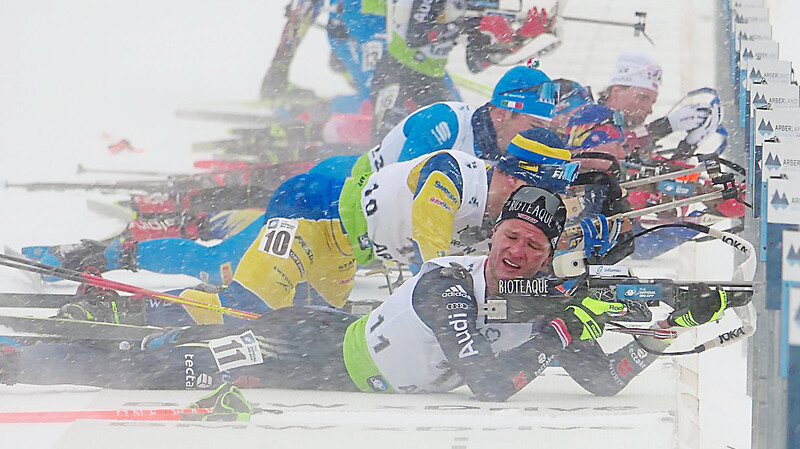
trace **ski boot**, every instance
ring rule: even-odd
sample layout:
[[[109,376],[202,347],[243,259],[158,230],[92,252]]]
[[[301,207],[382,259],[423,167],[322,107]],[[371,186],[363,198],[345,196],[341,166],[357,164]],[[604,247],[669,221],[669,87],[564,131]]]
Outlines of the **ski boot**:
[[[116,291],[83,284],[78,289],[76,301],[62,306],[57,312],[56,317],[61,318],[86,321],[104,322],[118,324],[146,325],[146,315],[145,300],[132,297],[122,297]]]

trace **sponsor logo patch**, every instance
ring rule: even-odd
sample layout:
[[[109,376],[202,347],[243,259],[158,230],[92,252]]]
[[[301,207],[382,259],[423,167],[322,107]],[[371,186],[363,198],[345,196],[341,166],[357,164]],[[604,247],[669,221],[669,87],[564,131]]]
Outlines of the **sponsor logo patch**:
[[[372,390],[378,392],[384,392],[388,390],[389,386],[387,382],[379,375],[375,375],[367,378],[367,383]]]
[[[470,298],[470,295],[466,291],[461,285],[456,285],[449,287],[446,291],[442,293],[441,297],[445,298],[448,297],[454,297],[454,296],[466,298]]]

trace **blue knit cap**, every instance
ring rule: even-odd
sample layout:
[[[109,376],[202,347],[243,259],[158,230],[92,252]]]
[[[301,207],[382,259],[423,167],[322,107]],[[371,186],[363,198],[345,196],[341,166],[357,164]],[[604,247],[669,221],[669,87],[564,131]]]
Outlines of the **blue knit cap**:
[[[567,138],[567,149],[585,149],[612,142],[621,142],[625,140],[622,125],[624,121],[620,113],[606,106],[597,104],[591,104],[586,106],[573,115],[568,122],[566,130]]]
[[[540,186],[554,192],[564,192],[577,175],[579,162],[571,162],[571,153],[564,148],[563,140],[554,132],[546,128],[536,127],[517,134],[512,140],[506,149],[506,153],[498,161],[497,168],[503,172],[523,180],[528,184]]]
[[[502,108],[546,119],[551,119],[558,94],[558,86],[550,82],[550,78],[542,71],[524,66],[517,66],[506,72],[496,85],[490,103]]]

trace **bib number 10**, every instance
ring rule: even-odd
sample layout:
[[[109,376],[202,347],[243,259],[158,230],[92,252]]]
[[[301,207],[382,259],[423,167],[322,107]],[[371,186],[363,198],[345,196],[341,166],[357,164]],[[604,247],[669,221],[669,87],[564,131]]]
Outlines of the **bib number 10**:
[[[278,218],[274,218],[269,220],[265,226],[265,231],[258,248],[260,251],[283,258],[288,258],[298,226],[297,220]]]

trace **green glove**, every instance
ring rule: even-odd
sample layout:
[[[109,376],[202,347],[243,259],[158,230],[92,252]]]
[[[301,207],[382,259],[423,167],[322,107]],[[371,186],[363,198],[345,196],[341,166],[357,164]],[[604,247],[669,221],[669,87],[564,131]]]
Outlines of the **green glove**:
[[[627,308],[624,303],[616,302],[611,302],[594,299],[590,297],[586,297],[578,303],[569,306],[565,308],[566,313],[565,320],[567,327],[572,335],[579,335],[579,340],[595,340],[602,337],[605,323],[610,317],[622,316],[627,312]]]
[[[251,405],[244,397],[240,389],[235,385],[228,383],[224,383],[218,387],[215,391],[191,404],[190,408],[213,408],[213,412],[205,415],[199,415],[201,421],[249,421],[251,415],[260,411]]]

